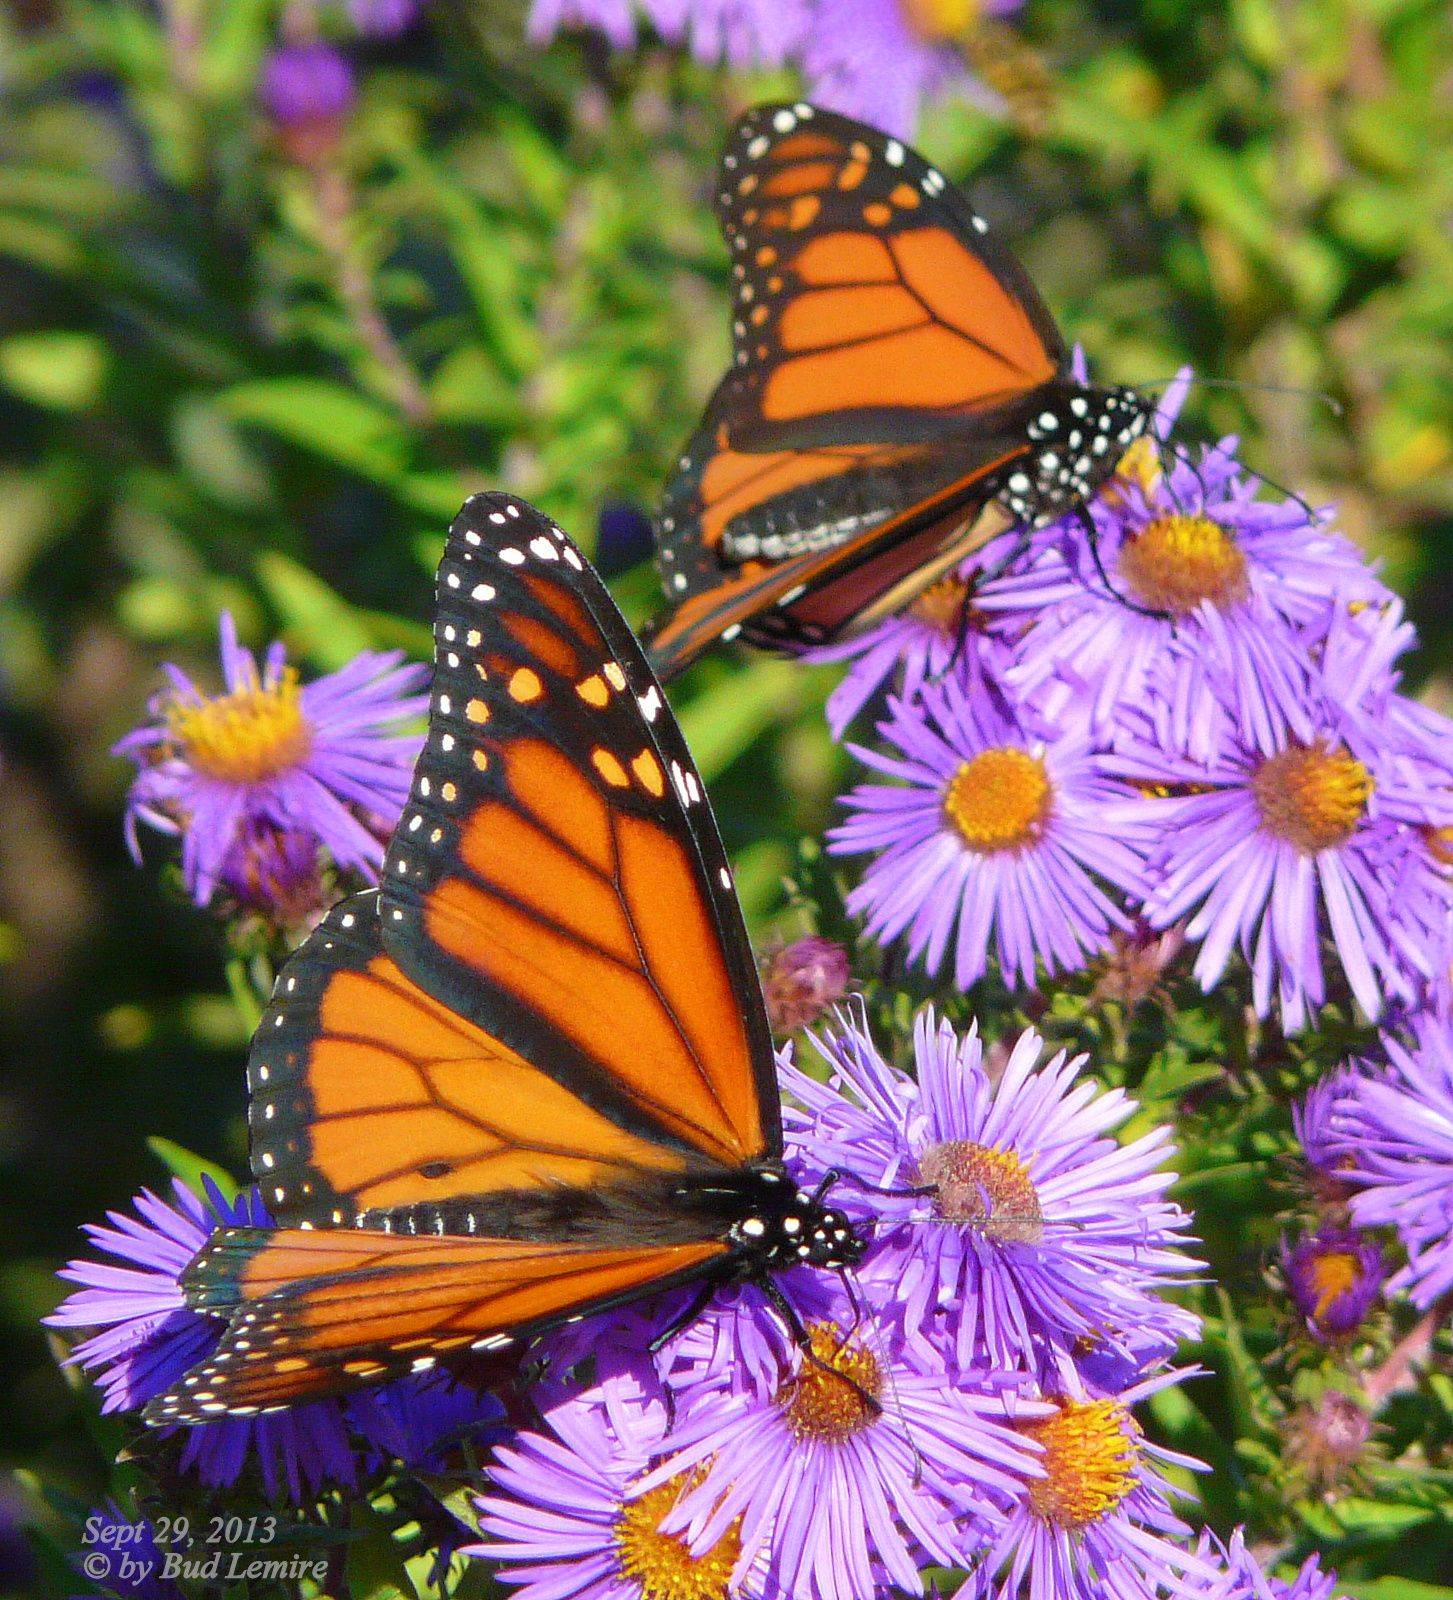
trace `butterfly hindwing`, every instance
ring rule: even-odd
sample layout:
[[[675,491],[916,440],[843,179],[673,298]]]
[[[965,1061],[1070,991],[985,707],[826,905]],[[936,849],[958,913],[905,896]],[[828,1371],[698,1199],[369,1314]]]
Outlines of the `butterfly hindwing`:
[[[381,900],[383,946],[418,987],[531,1062],[614,1123],[692,1159],[734,1165],[780,1150],[780,1125],[770,1033],[727,861],[698,777],[656,679],[610,598],[573,544],[547,519],[511,495],[472,498],[453,525],[439,575],[435,678],[428,739],[410,800],[386,859]]]
[[[431,1368],[437,1361],[510,1349],[547,1327],[695,1277],[725,1252],[719,1241],[653,1246],[577,1246],[512,1240],[406,1236],[354,1229],[222,1230],[187,1269],[182,1280],[192,1307],[231,1318],[215,1351],[145,1409],[152,1425],[204,1422],[224,1413],[247,1415]]]

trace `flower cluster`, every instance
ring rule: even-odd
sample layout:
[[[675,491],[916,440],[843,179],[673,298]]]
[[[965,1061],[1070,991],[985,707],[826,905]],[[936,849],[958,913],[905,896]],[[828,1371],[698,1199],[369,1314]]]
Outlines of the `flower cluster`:
[[[1203,1564],[1187,1543],[1161,1467],[1197,1465],[1149,1443],[1132,1414],[1137,1401],[1188,1376],[1165,1362],[1198,1320],[1166,1297],[1198,1264],[1185,1252],[1187,1219],[1166,1197],[1168,1142],[1163,1131],[1121,1143],[1114,1133],[1136,1110],[1123,1093],[1099,1091],[1079,1061],[1045,1055],[1039,1039],[1026,1034],[992,1077],[977,1034],[961,1038],[927,1012],[917,1020],[912,1074],[883,1060],[860,1009],[845,1012],[818,1042],[826,1083],[781,1056],[790,1171],[803,1185],[820,1184],[842,1168],[841,1201],[871,1244],[859,1270],[848,1278],[803,1267],[782,1276],[780,1305],[746,1285],[649,1355],[682,1306],[681,1297],[581,1325],[549,1341],[550,1374],[537,1395],[540,1423],[498,1450],[480,1507],[483,1555],[530,1600],[569,1592],[604,1599],[793,1595],[828,1600],[925,1591],[925,1565],[973,1571],[975,1584],[1007,1598],[1022,1588],[1091,1600],[1108,1574],[1144,1597]]]
[[[991,37],[1001,52],[1013,49],[998,40],[991,25],[1022,10],[1023,0],[986,0],[976,5],[963,0],[797,0],[791,5],[772,5],[769,0],[639,0],[534,0],[529,17],[532,37],[543,41],[568,28],[587,27],[599,31],[619,50],[634,43],[638,14],[666,41],[686,47],[700,60],[743,68],[791,65],[799,70],[811,99],[904,137],[912,136],[923,102],[947,94],[960,94],[990,109],[1002,109],[1004,101],[987,80],[997,77],[984,44]]]
[[[151,702],[153,721],[128,734],[115,748],[139,767],[127,802],[127,839],[140,860],[139,823],[181,839],[181,869],[188,892],[204,906],[221,890],[234,903],[286,927],[304,923],[336,898],[321,877],[325,864],[372,880],[404,802],[423,736],[397,730],[427,712],[427,668],[403,662],[400,653],[363,653],[338,671],[304,684],[277,643],[259,660],[239,643],[232,617],[221,618],[222,692],[208,694],[177,666],[167,666],[168,687]]]
[[[1453,729],[1400,694],[1400,659],[1415,640],[1396,599],[1326,517],[1291,499],[1262,497],[1228,440],[1197,457],[1135,446],[1083,521],[1072,517],[1023,540],[999,567],[960,581],[972,598],[955,607],[928,606],[957,646],[926,647],[902,618],[860,641],[840,706],[858,708],[888,683],[895,653],[904,663],[875,747],[849,746],[875,778],[846,795],[847,818],[829,836],[832,851],[872,858],[848,905],[882,943],[903,939],[911,957],[965,989],[994,964],[1011,988],[1082,968],[1133,925],[1180,930],[1195,947],[1194,974],[1209,992],[1239,959],[1249,972],[1256,1011],[1301,1030],[1331,1001],[1353,1000],[1367,1017],[1424,1004],[1445,981],[1453,940],[1453,886],[1443,834],[1453,816]],[[1162,436],[1175,412],[1175,397],[1160,413]]]
[[[1095,996],[1135,1003],[1185,951],[1202,991],[1234,983],[1260,1017],[1313,1039],[1330,1016],[1351,1027],[1380,1026],[1376,1048],[1316,1081],[1293,1111],[1311,1212],[1281,1241],[1279,1285],[1301,1335],[1332,1351],[1353,1345],[1386,1295],[1403,1293],[1431,1314],[1453,1295],[1452,869],[1453,723],[1402,693],[1403,659],[1417,641],[1397,599],[1325,512],[1265,489],[1240,463],[1234,439],[1192,455],[1169,442],[1184,381],[1161,404],[1153,437],[1133,446],[1084,514],[994,548],[904,615],[829,653],[852,663],[829,708],[834,734],[877,704],[877,742],[848,745],[868,776],[848,793],[829,850],[869,860],[846,902],[873,938],[965,991],[990,976],[1021,996],[1098,963]],[[972,1155],[971,1208],[986,1207],[997,1183],[1009,1228],[1041,1227],[1036,1212],[1011,1197],[1019,1175]],[[964,1290],[982,1340],[1004,1314],[976,1279],[920,1285],[910,1274],[901,1281],[919,1306]],[[848,1075],[874,1084],[865,1104],[896,1104],[896,1095],[857,1062]],[[883,1146],[884,1169],[924,1172],[920,1157]],[[1094,1287],[1079,1283],[1064,1301],[1082,1312],[1094,1303]],[[1399,1268],[1376,1230],[1393,1229],[1407,1257]],[[917,1097],[932,1084],[920,1037]]]

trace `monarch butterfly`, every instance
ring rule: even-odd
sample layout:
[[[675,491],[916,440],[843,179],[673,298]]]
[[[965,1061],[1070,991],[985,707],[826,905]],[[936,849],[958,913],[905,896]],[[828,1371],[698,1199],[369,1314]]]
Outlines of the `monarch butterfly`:
[[[520,1342],[554,1324],[694,1280],[700,1302],[726,1278],[761,1282],[787,1264],[851,1265],[864,1248],[841,1213],[793,1185],[782,1164],[782,1130],[770,1029],[727,859],[698,776],[659,685],[608,592],[573,543],[538,511],[503,493],[474,496],[453,523],[438,574],[434,681],[427,741],[377,889],[343,900],[283,967],[249,1055],[251,1169],[277,1226],[220,1229],[183,1272],[188,1305],[229,1319],[216,1351],[146,1409],[155,1424],[266,1410]]]
[[[669,681],[716,639],[737,637],[791,653],[841,636],[899,607],[996,534],[1020,522],[1043,526],[1090,496],[1149,422],[1150,407],[1131,390],[1081,385],[1071,374],[1069,352],[1030,280],[961,191],[899,141],[841,115],[798,104],[760,107],[741,119],[721,160],[717,201],[735,278],[734,360],[669,481],[657,522],[658,566],[671,609],[648,639],[649,658],[661,679]]]

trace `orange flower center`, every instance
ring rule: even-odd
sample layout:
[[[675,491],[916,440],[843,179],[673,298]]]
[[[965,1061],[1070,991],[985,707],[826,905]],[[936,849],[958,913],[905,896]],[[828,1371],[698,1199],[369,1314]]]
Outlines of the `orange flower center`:
[[[1038,1518],[1075,1532],[1113,1512],[1136,1487],[1139,1428],[1125,1407],[1112,1399],[1086,1403],[1063,1401],[1053,1416],[1024,1426],[1023,1432],[1042,1447],[1045,1477],[1029,1481],[1028,1503]]]
[[[1043,1235],[1043,1215],[1037,1191],[1028,1170],[1015,1152],[957,1140],[928,1147],[918,1163],[919,1178],[935,1187],[934,1207],[942,1218],[972,1227],[1002,1243],[1037,1243]]]
[[[972,587],[965,579],[955,576],[947,576],[930,585],[915,598],[907,609],[910,616],[947,635],[955,633],[973,616],[967,602]]]
[[[1263,762],[1252,778],[1252,790],[1265,829],[1308,855],[1340,845],[1348,839],[1364,816],[1374,785],[1368,770],[1343,748],[1324,744],[1306,746],[1294,745]]]
[[[1314,1256],[1309,1264],[1309,1279],[1318,1296],[1313,1311],[1313,1320],[1320,1320],[1339,1298],[1356,1287],[1360,1273],[1360,1263],[1357,1255],[1343,1251],[1328,1251]]]
[[[684,1492],[700,1481],[701,1471],[679,1474],[621,1507],[613,1529],[617,1560],[622,1572],[638,1585],[642,1600],[727,1600],[731,1573],[741,1553],[740,1519],[707,1551],[695,1557],[682,1537],[662,1532],[659,1526]]]
[[[236,783],[256,783],[294,766],[308,754],[312,734],[303,712],[296,671],[288,669],[277,684],[267,687],[255,682],[228,694],[192,704],[174,700],[165,713],[168,730],[191,765],[207,776]]]
[[[945,814],[970,850],[985,854],[1020,848],[1037,840],[1049,815],[1054,794],[1043,760],[1015,747],[999,747],[983,751],[962,764],[950,782],[944,800]]]
[[[1453,825],[1428,829],[1425,835],[1433,859],[1444,867],[1453,868]]]
[[[1205,515],[1172,514],[1155,519],[1121,547],[1118,568],[1135,594],[1148,608],[1177,615],[1187,615],[1207,600],[1222,610],[1245,597],[1247,590],[1247,567],[1244,555],[1228,530]]]
[[[909,25],[919,38],[931,43],[939,43],[960,40],[979,19],[981,8],[977,0],[904,0],[904,9]]]
[[[840,1442],[858,1432],[874,1420],[883,1383],[880,1365],[870,1351],[848,1342],[833,1323],[820,1321],[808,1326],[810,1361],[804,1356],[798,1369],[779,1389],[777,1398],[784,1411],[789,1428],[797,1438]]]

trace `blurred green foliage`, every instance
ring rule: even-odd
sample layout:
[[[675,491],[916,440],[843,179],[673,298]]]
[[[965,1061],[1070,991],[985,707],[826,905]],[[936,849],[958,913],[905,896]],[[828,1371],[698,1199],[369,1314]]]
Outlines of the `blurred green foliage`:
[[[281,26],[277,0],[15,0],[0,11],[0,974],[8,1071],[0,1103],[0,1312],[6,1392],[0,1455],[85,1503],[102,1492],[117,1433],[57,1370],[35,1320],[59,1296],[50,1269],[76,1243],[75,1227],[186,1160],[180,1144],[241,1172],[244,1024],[229,999],[219,938],[162,873],[134,869],[118,829],[127,768],[106,752],[137,719],[163,658],[210,674],[218,611],[230,607],[251,642],[282,635],[311,670],[334,668],[364,644],[426,651],[431,573],[444,523],[471,489],[501,483],[538,501],[589,546],[601,504],[622,497],[648,506],[727,354],[726,262],[707,203],[716,149],[735,110],[786,83],[730,79],[650,46],[620,57],[585,39],[537,52],[507,0],[439,2],[401,41],[351,44],[361,100],[326,168],[296,163],[258,107],[257,73]],[[1190,363],[1207,378],[1268,386],[1196,390],[1184,435],[1243,434],[1247,460],[1314,501],[1336,500],[1346,530],[1386,558],[1428,640],[1425,692],[1442,701],[1453,648],[1453,266],[1449,16],[1445,0],[1035,0],[1024,25],[1060,86],[1050,125],[1034,138],[958,104],[935,109],[919,140],[1017,244],[1063,325],[1107,378],[1145,384]],[[782,888],[802,835],[821,835],[842,770],[819,715],[827,674],[724,654],[699,666],[676,699],[717,804],[756,930],[802,925]],[[1206,1335],[1221,1380],[1206,1410],[1167,1394],[1156,1424],[1217,1463],[1218,1516],[1247,1516],[1282,1425],[1263,1372],[1280,1336],[1271,1313],[1248,1328],[1227,1313]],[[1209,1108],[1197,1199],[1253,1219],[1251,1237],[1269,1248],[1278,1199],[1256,1176],[1280,1134],[1260,1131],[1259,1100],[1289,1087],[1262,1061],[1234,1082],[1235,1116]],[[1324,1539],[1368,1600],[1427,1595],[1396,1557],[1418,1518],[1368,1492],[1301,1513],[1299,1539]],[[1157,1057],[1161,1107],[1227,1075],[1193,1047],[1195,1014]],[[1255,1296],[1261,1267],[1240,1240],[1210,1238],[1218,1272]],[[616,585],[633,621],[654,607],[653,580],[637,569]],[[1447,1464],[1453,1412],[1425,1424]]]

